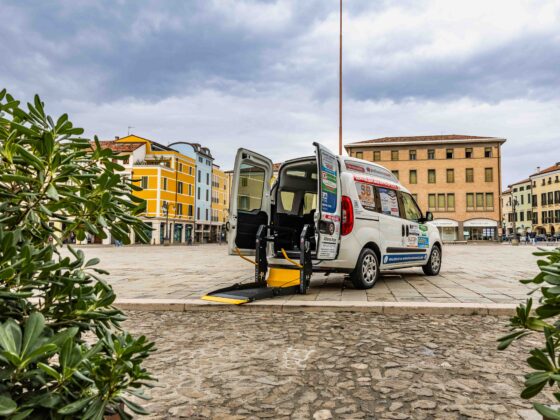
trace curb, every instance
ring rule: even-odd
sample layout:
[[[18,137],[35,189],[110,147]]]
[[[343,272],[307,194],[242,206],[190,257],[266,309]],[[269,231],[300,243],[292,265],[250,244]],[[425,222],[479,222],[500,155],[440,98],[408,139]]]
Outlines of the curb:
[[[480,303],[472,303],[388,302],[295,301],[281,300],[258,301],[242,305],[232,305],[205,301],[198,299],[117,299],[113,305],[123,310],[148,311],[170,311],[177,312],[200,311],[234,311],[257,312],[359,312],[392,315],[470,315],[511,316],[515,314],[516,304]]]

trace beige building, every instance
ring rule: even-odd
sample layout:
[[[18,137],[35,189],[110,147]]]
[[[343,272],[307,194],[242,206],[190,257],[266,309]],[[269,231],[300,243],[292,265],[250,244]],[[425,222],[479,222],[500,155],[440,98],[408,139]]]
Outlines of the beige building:
[[[560,162],[557,163],[543,170],[539,170],[534,174],[530,176],[532,191],[532,206],[533,210],[532,214],[533,218],[532,222],[534,231],[538,234],[547,234],[551,235],[560,232]]]
[[[211,209],[212,213],[211,218],[211,236],[213,241],[220,241],[222,237],[222,234],[225,229],[224,225],[227,222],[229,206],[229,186],[228,177],[224,171],[222,171],[218,165],[214,164],[212,170],[212,186]]]
[[[351,143],[345,146],[349,155],[377,163],[391,170],[412,193],[423,211],[431,211],[434,215],[434,223],[440,230],[443,241],[478,240],[497,240],[501,219],[501,203],[500,198],[501,186],[501,146],[506,140],[502,138],[459,135],[434,135],[435,136],[388,137]]]
[[[530,179],[525,179],[508,186],[509,194],[502,193],[502,204],[505,204],[502,210],[502,227],[504,227],[504,232],[509,235],[515,232],[520,235],[525,235],[532,232],[532,200],[531,183]]]

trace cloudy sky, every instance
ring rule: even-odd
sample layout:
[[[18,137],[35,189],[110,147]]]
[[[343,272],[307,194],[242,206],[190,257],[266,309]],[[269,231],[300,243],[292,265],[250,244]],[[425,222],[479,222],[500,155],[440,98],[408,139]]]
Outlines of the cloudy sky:
[[[39,92],[53,115],[65,112],[90,135],[98,134],[103,140],[125,135],[130,125],[133,133],[164,143],[181,140],[197,141],[211,148],[220,166],[229,169],[236,149],[241,146],[260,151],[277,161],[312,152],[311,142],[318,140],[336,151],[338,136],[338,0],[302,0],[80,1],[32,1],[0,0],[0,85],[25,101]],[[507,137],[504,149],[504,183],[513,182],[560,159],[560,1],[472,0],[396,1],[344,0],[344,140],[348,142],[385,136],[442,134],[465,134]]]

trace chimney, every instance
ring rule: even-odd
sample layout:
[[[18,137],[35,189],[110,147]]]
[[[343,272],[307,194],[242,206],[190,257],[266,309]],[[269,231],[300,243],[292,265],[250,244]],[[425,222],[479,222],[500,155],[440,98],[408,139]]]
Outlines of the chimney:
[[[537,166],[536,171],[538,174],[541,170],[541,167],[539,166]]]
[[[117,140],[121,138],[119,136],[115,136],[115,140]]]

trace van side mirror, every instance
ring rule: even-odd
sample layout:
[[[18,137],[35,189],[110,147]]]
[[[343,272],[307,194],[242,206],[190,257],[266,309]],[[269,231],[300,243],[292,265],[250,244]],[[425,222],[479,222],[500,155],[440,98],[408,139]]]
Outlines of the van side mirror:
[[[428,222],[433,221],[433,213],[429,211],[427,211],[425,215],[425,221]]]

